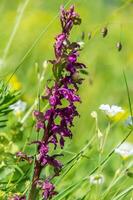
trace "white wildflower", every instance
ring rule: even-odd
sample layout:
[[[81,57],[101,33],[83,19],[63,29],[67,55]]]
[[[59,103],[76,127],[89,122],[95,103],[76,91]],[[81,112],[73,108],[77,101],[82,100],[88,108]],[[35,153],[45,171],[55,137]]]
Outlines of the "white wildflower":
[[[126,120],[125,123],[126,126],[133,126],[133,117],[129,116]]]
[[[133,155],[133,144],[128,142],[124,142],[124,143],[119,146],[119,147],[115,149],[115,153],[116,153],[122,156],[124,159],[128,157]]]
[[[124,113],[124,111],[121,107],[114,105],[111,106],[107,104],[103,104],[98,108],[101,110],[108,116],[111,117],[113,117],[120,113]]]
[[[26,102],[24,102],[20,100],[10,106],[10,109],[12,109],[15,115],[18,115],[25,111],[26,107]]]
[[[103,175],[101,174],[97,174],[95,175],[91,175],[90,178],[90,183],[95,185],[99,185],[104,183],[105,180]]]

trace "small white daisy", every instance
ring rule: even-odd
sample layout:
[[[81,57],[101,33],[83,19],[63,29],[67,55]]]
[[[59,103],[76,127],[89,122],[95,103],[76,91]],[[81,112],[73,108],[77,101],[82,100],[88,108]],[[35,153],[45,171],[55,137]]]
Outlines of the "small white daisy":
[[[124,143],[119,146],[119,147],[115,149],[115,153],[119,154],[120,155],[124,158],[126,158],[133,155],[133,144],[128,142],[124,142]]]
[[[91,175],[90,178],[90,183],[95,185],[99,185],[104,183],[105,179],[103,175],[101,174],[94,174],[96,175]]]
[[[26,102],[24,102],[20,100],[15,103],[9,106],[10,108],[11,109],[12,109],[15,115],[18,115],[25,111],[26,107]]]
[[[107,116],[112,117],[116,116],[118,113],[123,113],[124,111],[121,107],[114,105],[111,106],[107,104],[104,104],[100,105],[99,109],[103,111]]]

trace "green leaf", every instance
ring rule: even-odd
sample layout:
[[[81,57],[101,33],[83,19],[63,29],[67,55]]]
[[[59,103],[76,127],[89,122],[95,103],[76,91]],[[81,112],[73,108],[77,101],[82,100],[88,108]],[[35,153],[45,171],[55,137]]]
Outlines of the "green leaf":
[[[14,169],[7,167],[3,167],[1,168],[0,169],[0,180],[3,180],[6,176],[6,180],[10,174],[14,171]]]
[[[8,114],[13,110],[10,109],[10,105],[11,105],[17,101],[20,93],[15,91],[13,92],[11,92],[5,84],[1,81],[0,84],[0,128],[4,128],[6,126],[6,122],[8,121],[6,118]]]

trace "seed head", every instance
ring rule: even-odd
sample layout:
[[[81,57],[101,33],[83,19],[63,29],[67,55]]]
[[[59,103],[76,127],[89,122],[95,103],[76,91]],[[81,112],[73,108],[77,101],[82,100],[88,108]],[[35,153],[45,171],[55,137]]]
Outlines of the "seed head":
[[[108,31],[107,27],[105,27],[101,29],[101,33],[103,37],[103,38],[107,36],[108,32]]]

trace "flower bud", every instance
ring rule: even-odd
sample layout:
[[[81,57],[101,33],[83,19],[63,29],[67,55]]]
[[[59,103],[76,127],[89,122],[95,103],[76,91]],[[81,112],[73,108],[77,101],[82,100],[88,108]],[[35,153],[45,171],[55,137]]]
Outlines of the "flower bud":
[[[117,42],[116,47],[118,50],[119,51],[123,50],[122,49],[122,45],[121,42]]]

